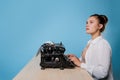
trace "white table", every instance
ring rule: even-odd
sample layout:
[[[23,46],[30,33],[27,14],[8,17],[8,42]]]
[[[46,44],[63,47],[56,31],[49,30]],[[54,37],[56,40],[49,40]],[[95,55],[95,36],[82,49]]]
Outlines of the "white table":
[[[39,55],[36,57],[37,56],[33,57],[33,58],[19,73],[12,79],[15,80],[93,80],[92,78],[88,73],[88,72],[83,69],[79,68],[75,67],[77,68],[71,69],[67,69],[61,70],[58,68],[53,69],[55,68],[46,68],[45,70],[41,70],[41,67],[39,66],[40,60],[40,55]]]

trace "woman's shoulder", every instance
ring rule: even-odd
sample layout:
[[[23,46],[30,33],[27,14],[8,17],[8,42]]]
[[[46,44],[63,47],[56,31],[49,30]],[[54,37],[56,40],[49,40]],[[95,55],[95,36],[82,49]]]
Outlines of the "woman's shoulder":
[[[101,41],[103,43],[109,45],[108,39],[107,41],[105,38],[102,38]]]
[[[108,40],[107,40],[103,38],[102,38],[99,43],[101,45],[111,48],[110,44],[109,44]]]

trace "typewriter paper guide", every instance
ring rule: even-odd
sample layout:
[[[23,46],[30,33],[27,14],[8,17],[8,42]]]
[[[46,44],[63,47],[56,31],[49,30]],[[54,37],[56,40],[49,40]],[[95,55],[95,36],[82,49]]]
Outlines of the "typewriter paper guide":
[[[91,76],[84,70],[83,70],[79,68],[71,69],[67,69],[61,70],[58,68],[54,69],[52,68],[46,68],[45,70],[41,70],[41,67],[39,66],[40,60],[40,53],[37,57],[33,57],[33,58],[19,73],[12,79],[15,80],[92,80]]]

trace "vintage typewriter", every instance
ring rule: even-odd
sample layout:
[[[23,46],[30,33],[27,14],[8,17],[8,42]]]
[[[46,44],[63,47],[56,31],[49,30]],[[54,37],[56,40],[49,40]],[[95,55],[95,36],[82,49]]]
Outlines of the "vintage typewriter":
[[[75,64],[67,57],[69,56],[64,55],[65,49],[64,44],[63,46],[62,42],[60,43],[56,43],[49,41],[47,42],[42,45],[41,46],[38,53],[41,53],[41,57],[39,58],[41,58],[41,62],[40,63],[41,69],[50,68],[60,68],[62,70],[65,68],[74,68],[75,66]]]

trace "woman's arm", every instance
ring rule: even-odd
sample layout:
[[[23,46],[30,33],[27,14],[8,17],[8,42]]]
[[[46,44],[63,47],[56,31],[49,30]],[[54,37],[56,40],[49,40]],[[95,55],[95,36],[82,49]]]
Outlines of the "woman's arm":
[[[111,50],[108,46],[104,44],[105,45],[101,44],[103,45],[99,45],[96,49],[98,49],[95,51],[98,51],[94,53],[98,55],[93,59],[91,59],[95,61],[90,61],[95,63],[98,65],[89,64],[89,60],[88,62],[87,60],[88,64],[84,63],[81,63],[80,67],[86,69],[90,74],[98,79],[100,79],[105,78],[108,74],[109,69],[110,65],[111,54]]]

